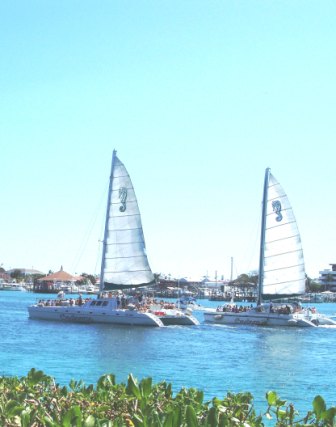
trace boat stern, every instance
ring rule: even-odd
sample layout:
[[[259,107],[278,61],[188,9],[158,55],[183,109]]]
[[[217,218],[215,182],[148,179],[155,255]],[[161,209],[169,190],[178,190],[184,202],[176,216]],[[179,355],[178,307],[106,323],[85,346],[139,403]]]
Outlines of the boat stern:
[[[150,319],[150,321],[149,323],[153,326],[161,327],[165,326],[161,319],[156,315],[152,313],[142,313],[145,315]]]

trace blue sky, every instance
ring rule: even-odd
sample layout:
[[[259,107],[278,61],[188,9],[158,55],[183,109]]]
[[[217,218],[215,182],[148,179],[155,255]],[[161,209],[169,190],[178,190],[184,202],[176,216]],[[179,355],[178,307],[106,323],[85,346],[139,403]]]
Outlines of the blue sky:
[[[198,278],[205,274],[229,277],[231,256],[234,260],[234,276],[257,269],[258,262],[260,214],[264,171],[268,166],[287,192],[300,228],[308,276],[314,277],[336,259],[334,138],[336,129],[335,113],[336,85],[335,25],[336,5],[331,1],[179,1],[93,1],[3,0],[0,5],[0,91],[1,195],[0,226],[0,263],[6,269],[20,267],[57,271],[62,264],[66,271],[98,273],[100,268],[99,242],[102,232],[111,157],[114,147],[130,173],[140,205],[149,261],[154,272]]]

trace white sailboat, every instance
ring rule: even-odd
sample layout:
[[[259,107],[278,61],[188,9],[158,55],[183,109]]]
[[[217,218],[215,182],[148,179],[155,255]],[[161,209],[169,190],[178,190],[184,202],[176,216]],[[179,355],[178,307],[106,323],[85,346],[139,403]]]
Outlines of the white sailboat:
[[[150,267],[147,257],[140,213],[137,200],[131,179],[124,165],[119,159],[114,149],[112,159],[103,244],[99,292],[97,299],[88,299],[83,303],[82,299],[60,299],[46,303],[42,301],[28,308],[30,318],[34,319],[53,320],[92,323],[106,323],[147,326],[184,325],[198,325],[199,321],[189,313],[184,313],[176,308],[167,310],[163,309],[158,310],[146,304],[146,298],[139,299],[121,294],[124,290],[149,286],[155,284],[155,279]]]
[[[296,296],[305,293],[305,282],[306,278],[303,254],[300,236],[295,217],[287,196],[280,184],[267,168],[265,174],[263,197],[259,268],[258,300],[256,307],[238,307],[232,304],[221,307],[216,311],[204,313],[205,322],[224,324],[248,324],[270,326],[284,326],[315,327],[319,325],[336,325],[335,321],[328,317],[318,313],[314,310],[304,309],[297,303],[277,303],[271,300]]]
[[[84,301],[80,298],[76,300],[72,299],[68,300],[60,299],[46,303],[42,301],[32,306],[28,307],[29,317],[33,319],[52,320],[74,322],[97,323],[108,323],[122,325],[157,326],[164,326],[159,317],[145,309],[138,308],[129,301],[124,300],[122,306],[120,296],[112,293],[113,290],[139,287],[154,283],[154,277],[149,266],[145,249],[145,245],[139,209],[133,186],[127,170],[116,154],[114,149],[112,160],[103,245],[101,269],[100,292],[97,299]]]

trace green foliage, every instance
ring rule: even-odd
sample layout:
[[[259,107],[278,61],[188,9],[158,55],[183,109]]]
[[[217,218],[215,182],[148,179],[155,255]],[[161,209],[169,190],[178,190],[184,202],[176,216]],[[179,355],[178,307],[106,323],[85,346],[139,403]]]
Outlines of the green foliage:
[[[324,399],[320,396],[316,396],[313,401],[313,409],[307,413],[305,417],[298,419],[299,415],[292,404],[287,404],[287,402],[280,399],[274,391],[266,392],[266,397],[268,404],[266,415],[268,419],[273,419],[275,416],[277,427],[293,426],[300,427],[312,426],[321,427],[332,427],[336,425],[336,407],[327,408]]]
[[[25,278],[24,274],[22,274],[21,270],[17,269],[13,270],[15,271],[12,271],[10,275],[11,277],[12,278],[18,281],[20,281],[24,279]]]
[[[306,275],[306,292],[311,293],[317,293],[322,291],[323,289],[323,285]]]
[[[85,284],[88,280],[92,285],[96,285],[96,277],[94,275],[85,273],[82,273],[81,276],[83,279],[77,282],[80,284]]]
[[[173,397],[171,384],[164,382],[153,384],[151,378],[146,378],[139,382],[130,374],[126,384],[116,384],[115,375],[104,375],[98,381],[96,386],[91,385],[87,386],[81,381],[71,380],[68,387],[61,387],[55,383],[53,378],[46,375],[41,371],[33,369],[24,377],[0,377],[0,425],[6,427],[153,427],[264,427],[264,417],[266,417],[268,427],[272,421],[275,427],[331,427],[335,426],[336,407],[327,408],[326,404],[321,396],[316,396],[312,404],[312,410],[300,418],[293,405],[279,398],[275,391],[266,392],[267,409],[265,415],[256,415],[253,405],[253,396],[249,393],[228,393],[222,400],[216,397],[205,403],[203,392],[192,388],[183,388]]]

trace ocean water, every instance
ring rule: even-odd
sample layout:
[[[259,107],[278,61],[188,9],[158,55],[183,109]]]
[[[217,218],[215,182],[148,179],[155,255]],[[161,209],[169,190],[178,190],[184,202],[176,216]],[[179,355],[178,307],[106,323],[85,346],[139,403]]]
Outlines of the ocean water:
[[[290,402],[302,413],[311,409],[313,398],[318,394],[322,395],[328,406],[336,405],[336,327],[312,328],[271,328],[247,326],[216,326],[203,323],[203,312],[193,312],[201,322],[200,326],[185,327],[173,326],[162,328],[129,327],[125,326],[75,324],[32,320],[28,318],[27,306],[33,303],[39,298],[38,294],[26,292],[0,291],[0,304],[1,345],[0,350],[0,375],[11,376],[25,376],[31,368],[41,369],[47,374],[55,377],[57,383],[67,386],[71,379],[82,380],[87,384],[95,384],[101,375],[108,373],[115,374],[118,383],[126,381],[131,372],[138,380],[151,376],[155,382],[165,381],[172,383],[175,393],[183,387],[193,387],[204,391],[206,399],[225,396],[228,391],[235,392],[249,391],[253,394],[255,407],[259,413],[267,409],[265,394],[268,390],[275,390],[280,397]],[[336,314],[336,304],[325,303],[316,305],[319,311],[329,315]],[[200,299],[200,304],[215,308],[218,303]]]

